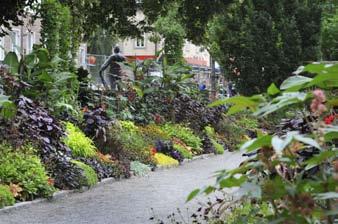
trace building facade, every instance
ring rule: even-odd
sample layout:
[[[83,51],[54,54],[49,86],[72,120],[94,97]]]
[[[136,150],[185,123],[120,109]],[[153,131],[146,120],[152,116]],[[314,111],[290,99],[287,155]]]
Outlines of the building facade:
[[[40,40],[41,38],[41,20],[39,19],[35,20],[33,24],[28,19],[24,19],[24,24],[21,26],[13,26],[11,31],[9,31],[7,36],[0,37],[0,62],[4,60],[6,53],[11,52],[15,52],[19,58],[23,55],[26,55],[32,52],[34,44],[41,44]],[[81,43],[79,48],[78,55],[76,61],[76,65],[86,67],[87,65],[86,63],[87,47],[85,43]]]
[[[11,52],[11,51],[15,52],[18,56],[25,55],[31,53],[33,49],[33,45],[40,43],[41,24],[40,20],[35,20],[32,25],[26,18],[24,21],[24,25],[20,26],[14,26],[11,31],[9,31],[8,35],[4,36],[5,37],[0,37],[0,61],[3,61],[7,52]]]

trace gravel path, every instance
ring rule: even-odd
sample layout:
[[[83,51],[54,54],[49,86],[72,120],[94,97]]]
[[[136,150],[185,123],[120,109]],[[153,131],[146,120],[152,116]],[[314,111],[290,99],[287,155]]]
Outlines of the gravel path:
[[[44,202],[35,204],[15,210],[0,212],[0,224],[135,224],[152,223],[149,219],[152,215],[151,208],[154,208],[156,216],[165,218],[169,214],[179,208],[183,209],[187,207],[197,207],[196,200],[185,205],[185,200],[188,194],[194,189],[205,185],[214,183],[213,172],[221,169],[232,168],[236,167],[243,159],[239,153],[227,153],[221,156],[216,156],[206,159],[196,160],[185,164],[179,167],[150,173],[148,177],[137,177],[130,179],[99,186],[82,193],[71,194],[65,197],[49,202]]]

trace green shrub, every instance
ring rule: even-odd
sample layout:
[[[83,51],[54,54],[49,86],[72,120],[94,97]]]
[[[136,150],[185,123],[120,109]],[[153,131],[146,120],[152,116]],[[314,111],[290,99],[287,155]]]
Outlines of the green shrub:
[[[132,162],[131,162],[130,166],[130,170],[135,174],[133,175],[140,176],[144,176],[151,171],[151,168],[149,166],[142,163],[138,161],[134,161]]]
[[[98,181],[98,179],[97,175],[93,169],[93,168],[87,165],[82,162],[74,160],[72,160],[72,164],[73,163],[79,167],[83,172],[84,176],[83,176],[82,180],[80,180],[82,186],[86,186],[91,187],[95,185]]]
[[[148,141],[143,135],[141,131],[132,122],[128,121],[128,122],[124,121],[120,121],[111,126],[108,131],[107,143],[105,147],[104,146],[105,153],[108,153],[119,159],[126,159],[132,161],[139,161],[145,164],[153,164],[153,162],[150,150],[152,143]]]
[[[6,206],[10,206],[14,204],[15,203],[15,199],[13,195],[10,190],[10,188],[6,185],[0,185],[0,208],[2,208]]]
[[[93,141],[89,138],[77,127],[68,121],[66,124],[66,128],[67,136],[64,140],[65,144],[72,150],[72,154],[77,157],[85,157],[89,158],[90,157],[94,157],[96,154],[96,148]]]
[[[119,121],[120,124],[123,130],[125,130],[129,132],[138,132],[138,127],[131,121]]]
[[[170,140],[170,136],[165,132],[161,129],[161,127],[155,124],[150,124],[148,125],[143,127],[139,127],[139,129],[142,134],[148,143],[153,144],[158,140],[162,140],[166,141]]]
[[[192,153],[183,146],[178,144],[174,144],[174,149],[178,151],[185,159],[192,159]]]
[[[118,135],[118,139],[121,144],[123,149],[127,155],[128,159],[135,161],[139,161],[147,164],[151,163],[151,155],[149,142],[147,142],[144,138],[141,133],[137,132],[130,132],[127,130],[122,130]]]
[[[49,184],[49,177],[48,177],[45,169],[41,163],[40,159],[35,155],[22,153],[25,152],[31,152],[36,151],[30,146],[24,146],[23,149],[15,150],[11,147],[5,144],[1,144],[0,147],[1,156],[0,159],[0,180],[2,184],[16,184],[22,188],[22,192],[20,192],[19,199],[24,200],[30,199],[36,197],[47,197],[51,195],[55,190],[55,188]]]
[[[243,138],[246,134],[246,130],[238,125],[236,122],[236,118],[231,116],[227,116],[222,119],[219,122],[215,128],[217,132],[221,137],[223,142],[226,144],[230,151],[235,150],[236,150],[238,145],[243,141]]]
[[[223,154],[224,152],[224,146],[222,144],[218,143],[217,139],[218,137],[214,129],[210,126],[206,126],[205,128],[205,132],[208,137],[210,140],[215,150],[215,153],[218,154]]]
[[[210,139],[212,144],[213,144],[213,146],[215,149],[216,154],[224,154],[224,149],[223,145],[219,144],[216,140],[212,139]]]
[[[192,148],[193,152],[197,153],[201,153],[202,151],[202,140],[197,136],[196,136],[190,128],[177,124],[166,123],[166,124],[162,126],[162,130],[167,133],[170,137],[175,137],[180,139],[188,146]]]

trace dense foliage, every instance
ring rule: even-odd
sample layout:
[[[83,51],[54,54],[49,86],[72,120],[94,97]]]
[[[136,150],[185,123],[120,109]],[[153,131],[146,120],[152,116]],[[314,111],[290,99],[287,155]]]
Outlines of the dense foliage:
[[[71,149],[72,153],[73,156],[78,157],[94,157],[96,154],[96,148],[93,142],[90,138],[86,137],[84,133],[77,127],[68,121],[66,124],[66,128],[67,136],[64,140],[65,144]]]
[[[6,35],[13,25],[22,25],[23,23],[22,18],[26,16],[27,12],[24,10],[26,6],[33,6],[36,1],[37,0],[14,0],[16,1],[10,0],[6,0],[1,2],[2,6],[0,9],[0,36]]]
[[[0,208],[4,208],[2,207],[13,205],[15,203],[15,199],[11,191],[10,192],[10,187],[6,185],[0,185]]]
[[[42,196],[47,197],[51,195],[55,190],[50,179],[47,175],[46,171],[41,162],[39,158],[33,154],[36,149],[26,146],[25,148],[21,148],[19,151],[15,151],[11,146],[5,144],[1,144],[0,147],[1,156],[0,161],[0,183],[8,185],[15,184],[18,192],[15,197],[23,201],[34,198],[38,196]]]
[[[72,160],[72,164],[73,163],[81,169],[83,173],[84,174],[80,180],[81,186],[86,186],[91,187],[95,185],[98,181],[98,179],[97,175],[93,169],[93,168],[89,166],[82,162],[74,160]]]
[[[338,86],[337,65],[311,64],[298,70],[318,74],[312,78],[299,75],[290,77],[281,84],[280,89],[271,86],[266,94],[249,97],[237,97],[217,102],[213,105],[230,102],[234,104],[229,111],[236,112],[246,109],[240,106],[245,100],[255,114],[263,119],[268,115],[278,112],[285,114],[292,113],[297,119],[283,121],[281,132],[263,133],[256,138],[246,142],[240,147],[250,158],[245,161],[236,169],[220,171],[215,185],[193,191],[188,197],[189,201],[200,192],[209,193],[228,188],[239,187],[234,193],[238,199],[229,204],[227,198],[219,199],[215,202],[200,210],[209,221],[235,220],[256,223],[267,223],[273,221],[280,223],[334,223],[335,210],[337,171],[337,151],[336,147],[337,135],[336,111],[337,107],[336,100],[337,94],[335,90]],[[225,212],[229,209],[232,213]]]
[[[324,60],[333,61],[337,61],[338,59],[338,41],[337,43],[338,35],[338,3],[336,2],[328,2],[326,6],[323,11],[322,30],[321,40],[322,56]]]
[[[279,1],[269,2],[248,0],[234,3],[227,9],[228,13],[218,16],[209,25],[207,39],[210,50],[216,59],[225,68],[227,78],[234,81],[239,92],[245,94],[251,94],[263,91],[273,82],[279,84],[294,71],[292,70],[297,67],[305,61],[318,60],[320,52],[321,6],[317,1]],[[260,77],[260,82],[257,82],[257,77]]]

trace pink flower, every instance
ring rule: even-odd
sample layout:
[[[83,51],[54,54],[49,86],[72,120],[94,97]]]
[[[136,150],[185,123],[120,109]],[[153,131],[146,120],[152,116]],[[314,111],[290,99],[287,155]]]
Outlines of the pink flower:
[[[316,99],[320,102],[322,103],[326,101],[326,97],[324,92],[322,90],[318,89],[317,89],[313,91],[313,94],[315,98]]]
[[[323,104],[326,100],[326,98],[325,94],[322,90],[318,89],[317,89],[313,91],[314,99],[313,99],[310,107],[312,112],[318,115],[318,116],[320,115],[327,110],[326,106]]]

